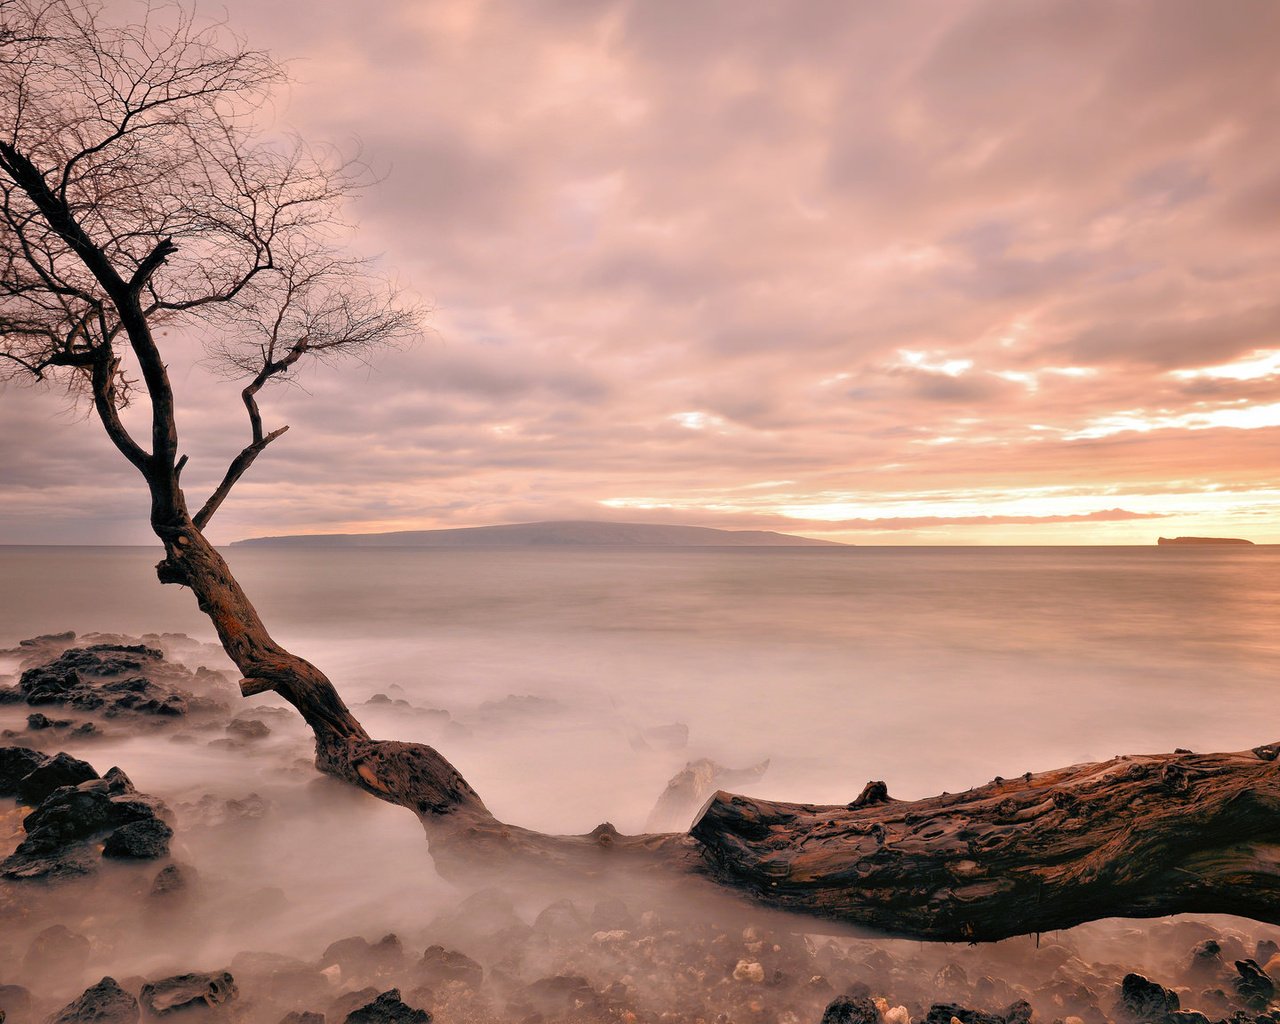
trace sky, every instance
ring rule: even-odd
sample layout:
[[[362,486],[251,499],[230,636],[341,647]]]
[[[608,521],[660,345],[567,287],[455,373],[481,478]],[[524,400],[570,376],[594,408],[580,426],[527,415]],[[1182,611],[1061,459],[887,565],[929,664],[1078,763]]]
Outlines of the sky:
[[[311,139],[359,147],[380,179],[353,206],[354,243],[431,309],[423,339],[364,364],[315,368],[263,397],[265,424],[292,428],[253,467],[209,527],[215,542],[267,534],[425,529],[566,518],[666,522],[785,531],[861,544],[1151,544],[1158,535],[1226,535],[1280,543],[1280,61],[1280,6],[1268,0],[944,3],[717,0],[387,0],[371,6],[328,0],[229,0],[207,10],[290,65],[293,80],[269,115]],[[0,543],[149,543],[145,487],[92,422],[52,390],[0,392]],[[248,436],[236,387],[208,374],[194,339],[164,338],[177,390],[188,499],[196,506]]]

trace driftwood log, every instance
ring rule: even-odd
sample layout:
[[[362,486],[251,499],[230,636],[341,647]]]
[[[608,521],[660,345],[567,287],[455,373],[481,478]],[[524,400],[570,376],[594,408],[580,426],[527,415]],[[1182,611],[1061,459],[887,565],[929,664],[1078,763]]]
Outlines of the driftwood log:
[[[479,868],[550,872],[584,880],[613,870],[670,873],[715,883],[773,907],[869,927],[884,933],[942,941],[988,941],[1063,928],[1106,917],[1150,917],[1186,912],[1228,913],[1280,924],[1280,745],[1234,753],[1127,756],[993,782],[966,792],[907,802],[889,798],[883,783],[872,783],[849,805],[823,806],[774,802],[717,792],[688,833],[622,836],[606,823],[583,836],[549,836],[499,822],[442,757],[428,746],[371,742],[355,757],[360,784],[383,798],[413,806],[422,818],[438,868],[448,877],[465,877]]]

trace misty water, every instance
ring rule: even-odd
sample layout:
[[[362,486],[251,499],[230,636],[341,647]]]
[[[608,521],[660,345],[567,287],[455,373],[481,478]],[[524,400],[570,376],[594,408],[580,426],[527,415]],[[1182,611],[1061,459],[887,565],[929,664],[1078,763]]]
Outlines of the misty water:
[[[845,803],[870,779],[884,779],[895,797],[913,798],[1117,753],[1244,748],[1275,740],[1273,691],[1280,663],[1280,548],[1023,548],[315,550],[231,547],[228,560],[278,641],[324,668],[373,735],[430,742],[452,760],[499,818],[546,831],[583,833],[606,819],[625,832],[640,830],[669,778],[691,759],[708,756],[733,769],[770,759],[769,770],[749,791],[766,798]],[[273,734],[252,757],[239,750],[133,734],[60,745],[104,770],[114,763],[181,812],[174,853],[220,887],[219,911],[161,947],[136,934],[99,953],[84,978],[215,965],[246,949],[274,949],[313,957],[331,940],[350,934],[415,933],[455,896],[433,871],[420,827],[410,814],[317,777],[301,724],[281,713],[270,718]],[[190,594],[155,581],[153,548],[0,548],[0,647],[50,631],[177,632],[214,640]],[[252,829],[205,828],[195,807],[202,798],[240,799],[259,794],[271,809]],[[0,708],[0,725],[17,725],[26,708]],[[280,705],[270,693],[247,702],[256,708]],[[233,671],[211,648],[203,663]],[[380,693],[413,706],[365,702]]]

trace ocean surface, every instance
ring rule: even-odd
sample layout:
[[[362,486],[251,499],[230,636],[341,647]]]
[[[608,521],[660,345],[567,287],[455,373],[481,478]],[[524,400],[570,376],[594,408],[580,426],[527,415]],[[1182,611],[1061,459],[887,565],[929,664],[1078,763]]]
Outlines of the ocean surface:
[[[690,759],[706,756],[736,769],[769,757],[770,769],[750,790],[755,796],[847,803],[868,779],[883,779],[899,798],[960,790],[991,779],[1125,752],[1242,748],[1280,739],[1275,695],[1280,673],[1280,548],[1152,548],[543,549],[226,550],[230,563],[278,641],[322,666],[353,705],[379,692],[449,712],[453,723],[379,704],[356,710],[376,735],[433,742],[458,766],[500,818],[542,829],[581,832],[607,818],[623,830],[639,830],[667,780]],[[55,631],[183,632],[213,640],[190,594],[154,579],[155,548],[0,547],[0,645]],[[677,722],[688,726],[688,746],[672,748],[645,731]]]

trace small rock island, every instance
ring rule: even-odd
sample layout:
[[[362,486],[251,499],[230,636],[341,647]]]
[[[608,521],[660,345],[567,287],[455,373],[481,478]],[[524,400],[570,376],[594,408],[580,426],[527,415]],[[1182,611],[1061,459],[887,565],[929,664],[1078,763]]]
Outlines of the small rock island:
[[[1246,539],[1184,536],[1173,538],[1159,537],[1157,542],[1158,546],[1175,545],[1234,545],[1253,546],[1254,542]]]

